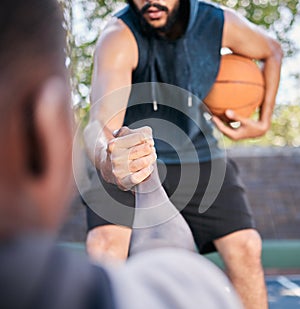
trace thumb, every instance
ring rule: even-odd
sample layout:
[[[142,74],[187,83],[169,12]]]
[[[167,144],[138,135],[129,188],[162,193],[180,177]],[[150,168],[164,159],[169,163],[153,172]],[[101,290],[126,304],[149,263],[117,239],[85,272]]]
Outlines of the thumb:
[[[115,138],[118,137],[124,136],[129,134],[131,131],[128,127],[125,126],[121,127],[121,128],[114,131],[112,133]]]

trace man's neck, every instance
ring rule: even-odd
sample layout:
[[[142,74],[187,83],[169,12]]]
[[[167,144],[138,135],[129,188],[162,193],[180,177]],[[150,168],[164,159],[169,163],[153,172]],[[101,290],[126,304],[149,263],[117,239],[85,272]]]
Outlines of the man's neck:
[[[165,31],[164,32],[160,31],[157,32],[159,36],[164,37],[170,40],[175,40],[183,36],[187,29],[189,20],[189,16],[190,6],[189,1],[180,1],[180,5],[178,11],[175,22],[174,23],[170,28]]]
[[[187,23],[186,23],[182,20],[177,20],[179,21],[175,23],[171,29],[165,32],[158,32],[159,36],[166,38],[170,40],[175,40],[183,36],[185,32],[187,27]]]

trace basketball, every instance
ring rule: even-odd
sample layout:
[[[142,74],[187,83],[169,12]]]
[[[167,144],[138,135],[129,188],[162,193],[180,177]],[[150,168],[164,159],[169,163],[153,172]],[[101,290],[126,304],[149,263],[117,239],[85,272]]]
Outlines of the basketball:
[[[213,114],[226,121],[225,110],[230,109],[242,117],[250,117],[261,104],[264,98],[264,80],[262,72],[256,63],[251,59],[234,54],[222,55],[219,71],[216,80],[207,97],[203,100],[211,112]]]

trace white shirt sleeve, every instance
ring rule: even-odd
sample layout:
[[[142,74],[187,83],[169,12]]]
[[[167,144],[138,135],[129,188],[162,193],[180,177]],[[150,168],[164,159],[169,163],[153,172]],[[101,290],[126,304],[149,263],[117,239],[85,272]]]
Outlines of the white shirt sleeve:
[[[229,281],[222,271],[205,258],[195,253],[188,252],[181,249],[168,248],[151,250],[140,253],[131,257],[127,263],[117,268],[108,268],[108,273],[110,277],[115,301],[117,309],[164,309],[168,308],[173,309],[198,309],[202,308],[217,309],[232,309],[243,308]]]

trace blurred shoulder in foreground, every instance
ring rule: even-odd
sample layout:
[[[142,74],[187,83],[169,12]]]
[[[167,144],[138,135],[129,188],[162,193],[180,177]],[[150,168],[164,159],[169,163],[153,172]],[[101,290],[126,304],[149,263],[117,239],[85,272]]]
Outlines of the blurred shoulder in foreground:
[[[0,40],[1,44],[0,57],[0,144],[0,288],[2,295],[0,302],[0,308],[133,308],[199,308],[199,303],[207,308],[239,308],[238,303],[234,295],[227,291],[229,283],[217,269],[196,254],[179,249],[151,249],[133,256],[127,264],[119,265],[112,262],[96,266],[87,262],[85,257],[67,251],[55,244],[55,235],[62,222],[74,188],[72,173],[72,153],[73,123],[70,102],[69,78],[65,66],[65,38],[60,8],[55,0],[15,0],[1,0],[0,5]]]

